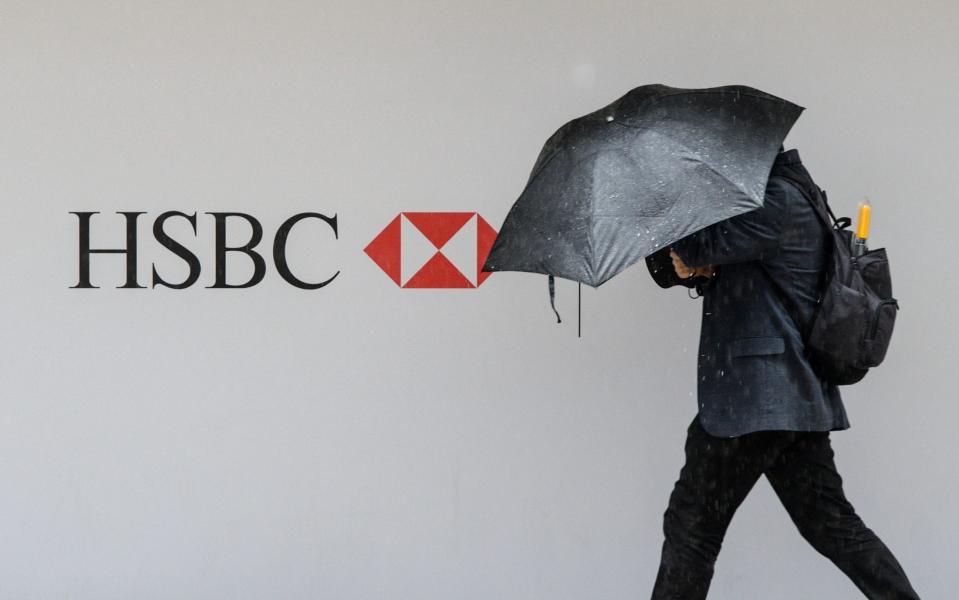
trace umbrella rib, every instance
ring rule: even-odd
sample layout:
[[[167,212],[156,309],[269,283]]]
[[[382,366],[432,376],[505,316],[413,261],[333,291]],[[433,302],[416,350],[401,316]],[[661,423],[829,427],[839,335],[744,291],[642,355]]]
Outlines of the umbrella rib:
[[[595,267],[594,262],[596,258],[593,245],[593,235],[595,198],[593,194],[589,194],[589,198],[590,204],[588,212],[588,222],[586,230],[586,237],[588,252],[588,260],[586,263],[588,270],[589,281],[595,281]]]
[[[687,155],[681,156],[682,160],[687,160],[703,166],[719,176],[739,191],[749,198],[753,197],[745,190],[723,173],[697,156],[697,153],[681,142],[668,134],[657,132],[657,134],[667,138],[681,148],[686,151]]]

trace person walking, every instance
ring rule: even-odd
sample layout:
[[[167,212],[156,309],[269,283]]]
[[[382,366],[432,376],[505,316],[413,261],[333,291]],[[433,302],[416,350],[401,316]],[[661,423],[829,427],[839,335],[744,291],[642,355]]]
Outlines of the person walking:
[[[769,177],[763,206],[702,229],[645,258],[652,277],[663,289],[678,285],[695,289],[704,298],[698,360],[698,410],[687,430],[685,461],[664,512],[662,556],[651,600],[692,600],[706,598],[720,547],[733,515],[759,478],[764,474],[802,536],[819,552],[841,569],[867,598],[893,600],[919,598],[892,552],[857,514],[845,496],[829,439],[830,432],[850,428],[838,388],[820,379],[806,358],[800,333],[811,320],[825,269],[828,237],[809,202],[795,185],[782,177],[786,169],[794,176],[810,177],[796,150],[779,151]]]

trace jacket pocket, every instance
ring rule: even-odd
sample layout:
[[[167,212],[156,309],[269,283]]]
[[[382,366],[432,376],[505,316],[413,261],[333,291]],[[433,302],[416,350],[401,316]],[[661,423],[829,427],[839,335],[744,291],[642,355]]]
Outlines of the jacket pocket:
[[[734,358],[744,356],[771,355],[782,354],[785,350],[785,343],[782,336],[764,336],[758,337],[739,338],[731,340],[729,344],[730,356]]]

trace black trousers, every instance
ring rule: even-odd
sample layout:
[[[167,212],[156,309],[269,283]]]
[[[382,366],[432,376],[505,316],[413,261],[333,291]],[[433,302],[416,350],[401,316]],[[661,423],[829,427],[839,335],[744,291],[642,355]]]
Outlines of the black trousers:
[[[869,599],[919,599],[901,566],[887,547],[862,521],[844,495],[841,478],[836,469],[828,432],[759,431],[732,438],[713,437],[703,429],[697,416],[689,426],[685,449],[686,460],[670,497],[664,517],[664,540],[661,562],[652,596],[653,600],[690,600],[706,598],[714,567],[725,533],[734,513],[761,475],[765,474],[800,533],[814,548],[840,568]]]

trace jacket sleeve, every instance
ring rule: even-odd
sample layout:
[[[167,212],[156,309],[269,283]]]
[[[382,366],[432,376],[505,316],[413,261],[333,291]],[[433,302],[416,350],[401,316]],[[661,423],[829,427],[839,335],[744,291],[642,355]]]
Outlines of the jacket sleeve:
[[[785,183],[771,178],[766,189],[763,207],[756,209],[706,227],[674,243],[671,247],[688,267],[695,268],[767,259],[778,253],[787,189]]]

